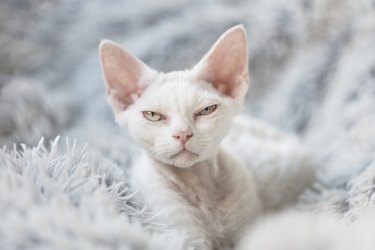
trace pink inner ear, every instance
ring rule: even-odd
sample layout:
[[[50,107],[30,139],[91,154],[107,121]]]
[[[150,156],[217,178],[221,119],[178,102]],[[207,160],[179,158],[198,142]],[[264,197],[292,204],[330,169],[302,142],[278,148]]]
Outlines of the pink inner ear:
[[[222,93],[233,98],[240,98],[244,96],[247,90],[248,82],[248,69],[247,46],[246,31],[240,26],[236,26],[222,35],[211,49],[198,65],[202,68],[201,77],[205,80],[210,82]]]
[[[103,70],[107,86],[107,92],[109,100],[115,112],[118,112],[124,110],[134,103],[134,96],[140,96],[146,84],[140,82],[141,78],[146,74],[156,73],[149,68],[142,62],[133,55],[124,49],[119,45],[110,41],[103,41],[100,46],[100,56]]]

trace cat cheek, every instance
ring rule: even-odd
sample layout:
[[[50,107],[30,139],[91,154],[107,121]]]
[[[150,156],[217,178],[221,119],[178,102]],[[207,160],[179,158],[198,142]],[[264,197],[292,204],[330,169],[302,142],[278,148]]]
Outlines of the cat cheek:
[[[148,147],[153,144],[153,129],[148,126],[141,120],[133,120],[129,122],[129,132],[133,139],[139,143],[144,147]]]

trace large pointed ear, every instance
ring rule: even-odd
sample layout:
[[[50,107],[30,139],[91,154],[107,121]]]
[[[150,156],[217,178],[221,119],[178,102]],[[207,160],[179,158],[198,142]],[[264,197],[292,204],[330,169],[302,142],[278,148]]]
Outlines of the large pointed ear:
[[[213,84],[213,86],[223,94],[237,100],[242,101],[247,91],[249,82],[247,36],[245,29],[240,24],[226,31],[216,42],[209,51],[193,69],[193,70],[197,75],[198,79],[204,80]]]
[[[121,112],[133,104],[137,97],[139,97],[147,86],[157,77],[157,72],[151,69],[140,60],[119,45],[109,40],[103,40],[100,44],[99,49],[100,59],[106,83],[108,99],[115,113]]]

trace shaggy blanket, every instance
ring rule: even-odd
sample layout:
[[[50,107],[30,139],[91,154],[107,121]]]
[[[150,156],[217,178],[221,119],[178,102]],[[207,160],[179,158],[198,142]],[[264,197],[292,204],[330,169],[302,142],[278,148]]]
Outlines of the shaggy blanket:
[[[318,177],[313,188],[304,193],[292,211],[277,211],[273,214],[260,218],[239,245],[237,249],[304,249],[375,249],[375,241],[370,233],[374,230],[375,136],[375,4],[372,0],[354,1],[348,0],[214,1],[161,0],[103,1],[54,0],[14,1],[0,1],[0,146],[0,249],[186,249],[187,237],[177,235],[166,226],[156,223],[157,214],[150,213],[139,195],[128,184],[127,169],[140,151],[125,130],[118,128],[106,101],[97,52],[99,39],[108,38],[119,42],[154,68],[164,71],[187,68],[199,59],[222,32],[238,23],[244,24],[249,36],[251,86],[244,112],[268,122],[299,137],[317,166]],[[62,143],[60,138],[75,138]]]

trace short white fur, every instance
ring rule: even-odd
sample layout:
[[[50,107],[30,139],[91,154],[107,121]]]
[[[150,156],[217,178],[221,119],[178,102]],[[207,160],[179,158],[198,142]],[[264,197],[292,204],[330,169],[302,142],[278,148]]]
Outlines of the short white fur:
[[[239,239],[247,226],[256,218],[262,208],[255,181],[249,169],[245,168],[233,155],[227,153],[220,145],[224,137],[228,134],[233,118],[241,109],[248,86],[248,78],[247,38],[245,29],[241,26],[235,26],[223,34],[199,63],[190,70],[160,73],[150,68],[116,43],[106,40],[100,44],[100,56],[107,88],[108,98],[116,116],[116,120],[120,125],[129,129],[131,135],[145,150],[145,154],[134,164],[132,177],[133,183],[142,194],[145,201],[156,213],[160,213],[159,219],[164,223],[188,236],[195,249],[216,249],[226,245],[231,245]],[[158,121],[151,121],[142,114],[146,111],[156,112],[164,117]],[[200,116],[195,114],[212,105],[217,105],[212,113]],[[180,139],[185,135],[185,140]]]

